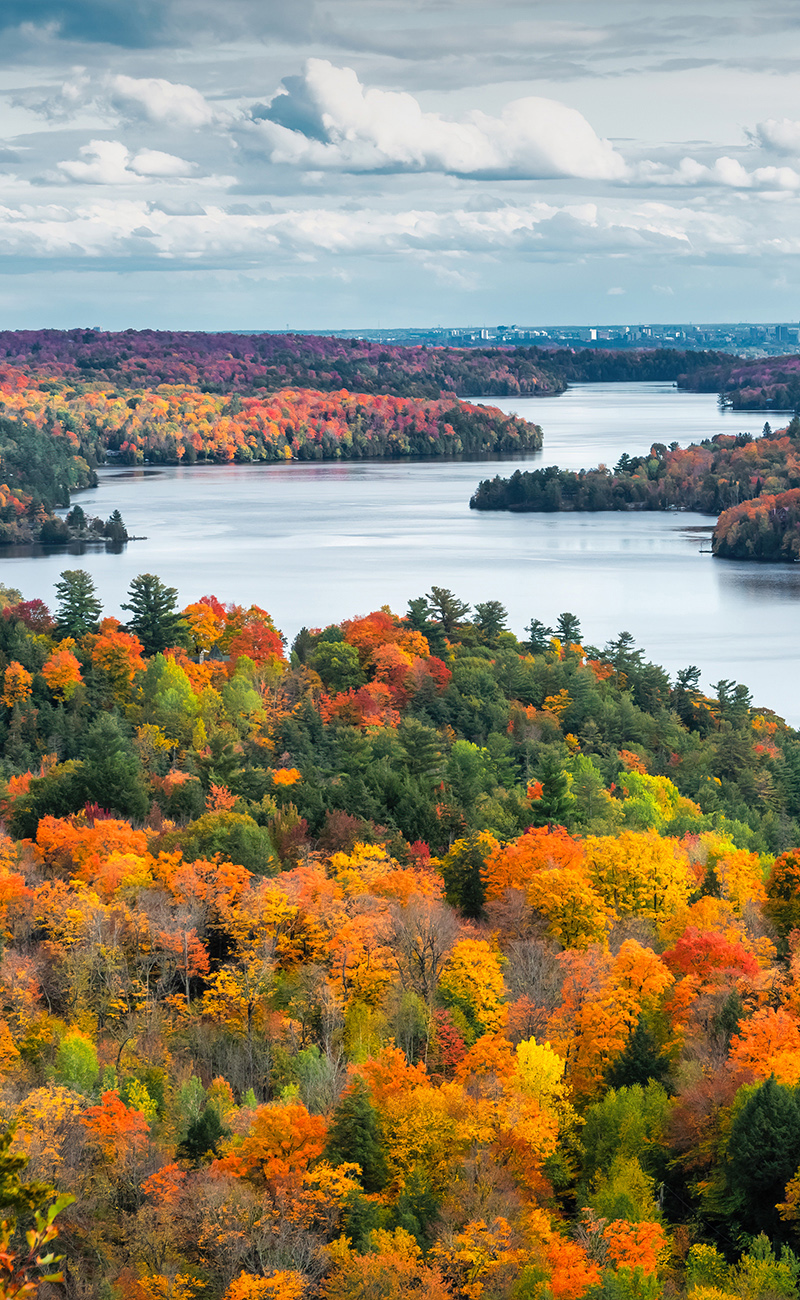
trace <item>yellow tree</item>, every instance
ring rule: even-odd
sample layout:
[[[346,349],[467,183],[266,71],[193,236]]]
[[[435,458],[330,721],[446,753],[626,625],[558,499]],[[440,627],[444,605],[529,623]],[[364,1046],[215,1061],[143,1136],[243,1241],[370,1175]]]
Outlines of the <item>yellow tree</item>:
[[[586,864],[589,877],[607,905],[619,916],[638,915],[659,922],[684,905],[695,886],[686,849],[677,840],[660,837],[655,831],[625,831],[617,836],[590,836],[585,840]]]
[[[499,955],[486,940],[466,938],[456,943],[451,950],[441,975],[439,989],[444,1001],[466,1009],[478,1027],[478,1032],[498,1032],[505,1021],[505,988]]]
[[[366,1252],[362,1254],[354,1250],[348,1238],[342,1236],[329,1250],[333,1268],[320,1287],[319,1293],[322,1300],[406,1300],[410,1294],[424,1295],[427,1300],[451,1300],[452,1295],[439,1269],[424,1262],[421,1249],[412,1235],[400,1227],[393,1231],[373,1230],[368,1236]]]
[[[549,935],[565,948],[582,948],[597,942],[602,942],[615,918],[615,913],[591,882],[585,869],[566,866],[539,870],[529,881],[525,889],[526,901],[547,920]]]
[[[4,673],[2,701],[10,710],[17,703],[21,702],[29,697],[31,693],[33,677],[19,662],[14,660],[9,663]]]

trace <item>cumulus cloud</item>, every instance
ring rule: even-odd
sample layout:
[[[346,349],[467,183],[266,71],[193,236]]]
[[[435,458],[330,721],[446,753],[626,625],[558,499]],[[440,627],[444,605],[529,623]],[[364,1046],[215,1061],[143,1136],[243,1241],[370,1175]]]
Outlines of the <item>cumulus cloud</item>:
[[[130,161],[129,166],[130,170],[143,177],[182,177],[189,176],[194,170],[194,165],[186,160],[176,156],[162,151],[143,148]]]
[[[736,190],[746,190],[770,192],[783,191],[794,191],[800,188],[800,173],[788,166],[776,167],[771,165],[747,169],[740,160],[724,155],[708,165],[690,157],[683,158],[677,168],[645,161],[632,170],[631,175],[637,181],[646,185],[678,187],[718,187]]]
[[[131,122],[144,122],[163,127],[198,129],[230,120],[231,115],[212,106],[199,90],[187,84],[172,82],[163,78],[138,78],[123,74],[108,74],[94,79],[82,67],[44,99],[29,102],[23,96],[17,101],[55,122],[73,118],[85,110],[90,110],[106,118]]]
[[[780,119],[769,119],[756,125],[754,138],[762,148],[783,154],[795,156],[800,154],[800,122],[784,118]]]
[[[254,108],[250,128],[259,135],[274,162],[314,169],[334,169],[359,172],[438,172],[485,178],[538,178],[577,177],[600,180],[619,179],[627,172],[624,160],[608,141],[601,139],[580,112],[554,100],[532,96],[509,103],[498,118],[475,110],[456,121],[423,110],[416,98],[408,93],[364,87],[352,69],[338,67],[323,59],[309,59],[303,78],[289,78],[269,104]]]
[[[106,78],[106,89],[110,105],[124,113],[133,112],[151,122],[194,128],[210,125],[215,119],[214,110],[201,93],[187,84],[175,83],[159,78],[137,78],[119,74]]]
[[[78,159],[59,162],[57,166],[61,179],[84,184],[111,185],[136,183],[148,178],[171,178],[186,177],[192,173],[193,165],[185,160],[170,154],[145,148],[132,156],[127,147],[120,141],[93,140],[80,148]]]

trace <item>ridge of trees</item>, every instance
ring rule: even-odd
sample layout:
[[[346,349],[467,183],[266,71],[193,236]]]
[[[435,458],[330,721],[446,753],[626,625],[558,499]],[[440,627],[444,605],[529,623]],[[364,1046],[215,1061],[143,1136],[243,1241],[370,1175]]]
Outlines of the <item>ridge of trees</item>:
[[[491,396],[561,392],[566,383],[550,363],[547,349],[528,349],[401,346],[354,339],[294,334],[270,335],[192,333],[188,331],[121,331],[0,331],[0,356],[12,366],[51,380],[117,386],[134,389],[156,387],[163,384],[196,387],[207,393],[248,394],[296,387],[335,392],[344,388],[365,394],[437,399],[444,395]]]
[[[800,355],[755,358],[747,360],[735,357],[709,356],[708,363],[688,372],[678,380],[678,387],[694,391],[718,393],[721,407],[733,410],[781,410],[797,414],[800,409]]]

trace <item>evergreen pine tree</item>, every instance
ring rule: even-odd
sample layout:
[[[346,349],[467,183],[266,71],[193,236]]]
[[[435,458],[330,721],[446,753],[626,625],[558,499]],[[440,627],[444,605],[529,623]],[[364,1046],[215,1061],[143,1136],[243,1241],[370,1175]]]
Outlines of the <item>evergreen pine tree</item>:
[[[447,900],[451,905],[459,908],[465,916],[471,919],[477,919],[482,915],[485,901],[485,888],[481,873],[488,854],[487,838],[478,831],[464,840],[458,841],[443,859],[443,871]]]
[[[385,1186],[388,1174],[382,1145],[379,1121],[365,1084],[362,1080],[356,1080],[344,1094],[334,1112],[328,1133],[325,1154],[327,1159],[333,1164],[357,1162],[362,1170],[362,1184],[366,1192],[378,1192]]]
[[[79,639],[88,633],[97,631],[102,608],[101,603],[97,596],[94,582],[86,570],[66,570],[61,573],[59,582],[54,585],[58,603],[56,613],[58,633],[60,637],[71,637]]]
[[[189,1125],[186,1136],[179,1148],[179,1154],[190,1160],[194,1165],[199,1165],[203,1159],[209,1155],[216,1156],[218,1152],[219,1142],[225,1137],[230,1135],[230,1130],[223,1124],[217,1107],[211,1102]]]
[[[746,1231],[756,1234],[763,1231],[772,1236],[785,1236],[788,1228],[781,1220],[775,1205],[783,1199],[786,1184],[800,1166],[800,1103],[793,1089],[780,1085],[772,1075],[748,1099],[734,1116],[727,1146],[727,1198],[731,1213],[738,1218]]]
[[[557,755],[552,753],[549,749],[545,749],[539,762],[538,775],[542,785],[542,794],[536,805],[536,816],[539,824],[563,824],[575,802],[570,790],[570,780]]]
[[[580,643],[582,633],[579,619],[574,613],[564,612],[559,615],[556,627],[556,634],[564,646]]]
[[[661,1055],[658,1044],[644,1017],[640,1017],[635,1029],[630,1036],[623,1052],[611,1067],[606,1076],[606,1080],[610,1088],[628,1087],[638,1084],[645,1085],[652,1079],[663,1084],[669,1073],[668,1063]]]
[[[130,584],[128,601],[122,604],[122,609],[129,610],[132,615],[128,623],[128,629],[136,635],[142,643],[146,655],[151,656],[163,651],[179,642],[185,627],[177,608],[177,590],[164,584],[155,574],[139,574]]]

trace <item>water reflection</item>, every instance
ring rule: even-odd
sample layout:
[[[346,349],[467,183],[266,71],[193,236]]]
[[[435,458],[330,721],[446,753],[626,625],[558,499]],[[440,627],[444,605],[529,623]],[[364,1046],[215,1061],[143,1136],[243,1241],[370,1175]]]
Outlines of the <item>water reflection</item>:
[[[0,546],[0,567],[4,560],[42,558],[46,557],[83,556],[95,554],[101,551],[120,556],[126,548],[126,543],[108,541],[103,538],[97,541],[85,540],[56,544],[31,543]]]
[[[719,581],[723,584],[730,584],[735,590],[747,594],[748,598],[761,602],[777,602],[793,603],[800,600],[800,566],[788,564],[774,565],[741,565],[737,562],[717,561],[719,568]]]

